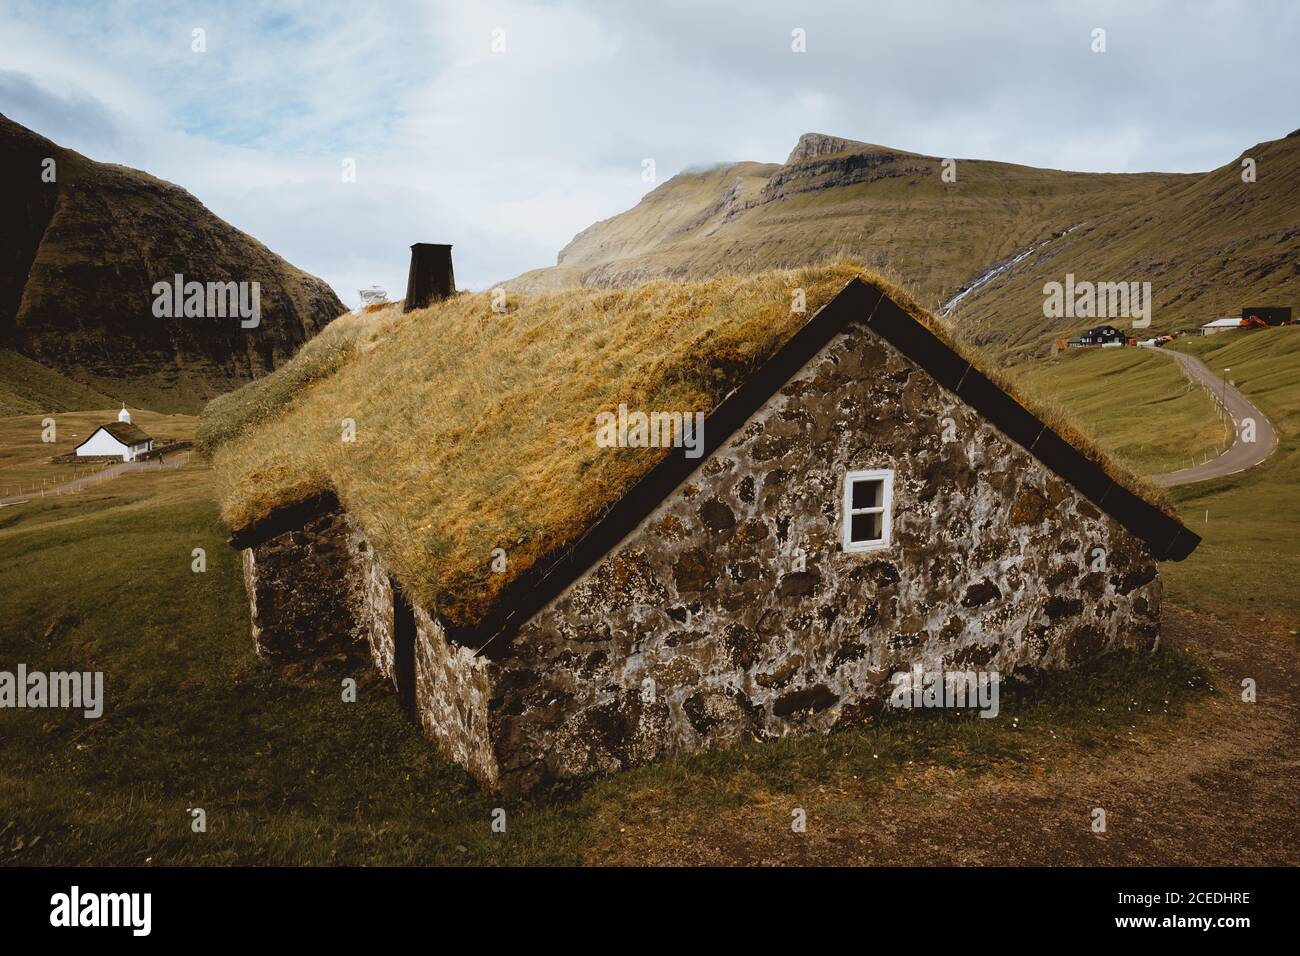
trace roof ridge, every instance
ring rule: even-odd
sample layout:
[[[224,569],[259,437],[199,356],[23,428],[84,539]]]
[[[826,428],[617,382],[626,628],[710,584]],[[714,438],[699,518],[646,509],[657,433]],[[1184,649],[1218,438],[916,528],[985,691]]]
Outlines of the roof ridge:
[[[150,440],[150,436],[137,424],[129,422],[113,421],[96,426],[87,438],[74,448],[79,448],[85,445],[98,431],[103,430],[117,440],[124,443],[137,442],[145,440]]]

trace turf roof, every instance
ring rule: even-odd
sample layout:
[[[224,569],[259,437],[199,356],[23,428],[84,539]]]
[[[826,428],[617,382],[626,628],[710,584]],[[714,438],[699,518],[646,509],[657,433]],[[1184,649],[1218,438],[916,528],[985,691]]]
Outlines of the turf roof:
[[[214,453],[224,517],[239,536],[291,509],[336,497],[355,518],[406,591],[457,630],[487,624],[503,593],[533,577],[583,537],[669,454],[665,449],[602,448],[594,440],[595,414],[626,404],[633,409],[713,412],[858,276],[887,294],[936,341],[952,346],[941,326],[899,290],[853,263],[836,264],[687,283],[657,282],[629,289],[582,289],[510,299],[506,313],[493,312],[491,294],[461,294],[429,308],[402,315],[395,308],[365,319],[342,318],[349,330],[347,355],[276,410],[258,409],[259,425],[229,428],[234,436]],[[1048,419],[1053,428],[1115,476],[1112,466],[1063,422]],[[805,291],[806,312],[790,309],[794,289]],[[505,551],[506,571],[492,571],[495,548]],[[342,440],[346,420],[355,421],[355,441]],[[288,365],[274,375],[294,376]]]
[[[112,422],[99,426],[96,431],[102,429],[120,442],[128,445],[141,443],[149,440],[149,436],[136,424],[125,422]],[[87,438],[79,447],[91,439]]]

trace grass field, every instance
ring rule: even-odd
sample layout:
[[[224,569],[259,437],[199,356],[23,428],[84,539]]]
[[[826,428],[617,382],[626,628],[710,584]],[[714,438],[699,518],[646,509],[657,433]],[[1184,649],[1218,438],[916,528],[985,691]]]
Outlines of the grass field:
[[[718,819],[741,820],[780,842],[793,806],[816,806],[831,825],[867,826],[874,807],[923,798],[927,780],[958,770],[999,779],[1032,775],[1052,760],[1107,753],[1132,736],[1172,725],[1206,693],[1206,674],[1194,660],[1170,650],[1149,658],[1115,657],[1084,669],[1003,690],[1001,720],[953,716],[891,716],[864,729],[822,737],[791,738],[676,758],[595,780],[556,785],[523,802],[488,797],[402,718],[394,696],[374,678],[358,671],[359,701],[341,701],[341,673],[285,674],[256,661],[238,563],[217,513],[209,471],[188,465],[175,471],[126,476],[73,495],[0,508],[0,588],[7,612],[0,621],[0,669],[99,670],[105,674],[106,713],[95,722],[64,711],[0,710],[0,864],[567,864],[614,858],[622,826],[643,829],[671,813],[675,832]],[[1263,407],[1278,429],[1282,447],[1269,462],[1240,476],[1174,492],[1189,521],[1208,508],[1211,521],[1192,524],[1207,540],[1190,560],[1161,566],[1170,601],[1227,615],[1242,611],[1295,622],[1300,475],[1300,391],[1294,386],[1300,328],[1187,343],[1214,367],[1229,366],[1236,384]],[[1184,442],[1215,441],[1212,409],[1198,427],[1199,390],[1186,390],[1172,360],[1137,353],[1087,352],[1029,371],[1034,389],[1058,387],[1061,404],[1134,464],[1158,471]],[[33,416],[0,421],[0,448],[30,440]],[[508,812],[505,834],[491,831],[491,813],[500,805]],[[206,811],[207,833],[192,832],[190,809]],[[206,550],[207,571],[190,569],[195,547]]]
[[[1231,428],[1218,422],[1215,402],[1198,386],[1192,384],[1171,359],[1144,349],[1075,349],[1062,351],[1057,358],[1017,367],[1026,370],[1016,379],[1032,394],[1059,407],[1103,447],[1137,473],[1148,476],[1176,470],[1209,455],[1216,455],[1231,439]]]
[[[1003,691],[1001,720],[954,716],[899,718],[828,738],[789,739],[673,759],[599,780],[552,787],[528,801],[507,803],[507,832],[492,833],[491,813],[502,801],[482,794],[462,770],[445,762],[401,715],[395,698],[372,678],[358,672],[359,702],[342,703],[339,674],[289,680],[253,656],[237,554],[226,545],[205,469],[191,467],[122,477],[79,495],[0,509],[0,586],[8,612],[0,623],[0,669],[99,670],[105,674],[105,716],[94,722],[64,711],[0,710],[0,864],[353,863],[431,864],[576,863],[608,839],[628,806],[674,806],[674,812],[703,819],[723,811],[760,813],[756,793],[792,804],[839,784],[892,791],[899,779],[934,767],[974,765],[1013,774],[1067,748],[1097,748],[1148,723],[1169,721],[1205,689],[1197,664],[1177,654],[1112,659],[1090,669]],[[206,811],[207,833],[192,832],[190,807]],[[206,549],[207,572],[190,569],[194,547]]]
[[[1205,540],[1186,562],[1166,564],[1162,569],[1169,595],[1186,606],[1209,610],[1232,608],[1241,614],[1282,619],[1293,631],[1300,622],[1300,480],[1300,326],[1249,332],[1231,332],[1205,338],[1179,340],[1177,347],[1195,355],[1217,372],[1229,367],[1228,378],[1268,416],[1278,434],[1279,447],[1265,463],[1239,474],[1170,490],[1183,517]]]
[[[1170,496],[1184,520],[1204,541],[1184,562],[1167,562],[1160,567],[1168,597],[1182,606],[1223,615],[1262,616],[1294,630],[1300,620],[1300,435],[1300,326],[1261,331],[1225,333],[1207,338],[1182,338],[1173,347],[1195,355],[1217,372],[1230,367],[1229,377],[1269,418],[1278,433],[1279,449],[1264,463],[1240,474],[1170,489]],[[1132,350],[1087,350],[1017,367],[1027,389],[1051,396],[1103,447],[1147,475],[1186,465],[1188,456],[1197,460],[1221,445],[1221,433],[1209,399],[1200,388],[1184,387],[1185,380],[1171,359]]]
[[[103,464],[51,464],[52,457],[70,452],[100,425],[116,421],[119,408],[102,408],[95,410],[22,415],[0,418],[0,498],[54,486],[103,468]],[[132,408],[132,420],[159,443],[163,440],[187,440],[193,437],[197,420],[193,416],[161,414]],[[54,420],[54,443],[43,442],[44,420],[48,417]]]
[[[56,371],[8,349],[0,349],[0,416],[11,416],[74,409],[107,407],[113,403],[103,394]]]

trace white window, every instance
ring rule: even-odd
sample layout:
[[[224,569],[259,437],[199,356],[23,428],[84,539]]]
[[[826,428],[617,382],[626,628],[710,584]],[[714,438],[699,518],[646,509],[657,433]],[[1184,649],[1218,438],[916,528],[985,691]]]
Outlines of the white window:
[[[847,552],[861,552],[889,548],[892,528],[892,470],[862,470],[849,472],[845,475],[842,515],[842,531],[843,549]]]

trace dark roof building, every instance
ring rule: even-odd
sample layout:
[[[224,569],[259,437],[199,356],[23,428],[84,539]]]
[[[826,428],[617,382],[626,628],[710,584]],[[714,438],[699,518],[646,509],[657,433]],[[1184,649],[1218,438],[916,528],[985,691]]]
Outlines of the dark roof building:
[[[132,423],[115,422],[106,424],[100,427],[116,439],[126,445],[142,444],[152,440],[140,427]]]
[[[130,414],[123,405],[116,422],[107,423],[98,427],[82,442],[75,449],[76,454],[83,457],[121,457],[123,461],[132,461],[139,455],[152,450],[153,440],[138,426],[132,423]]]

